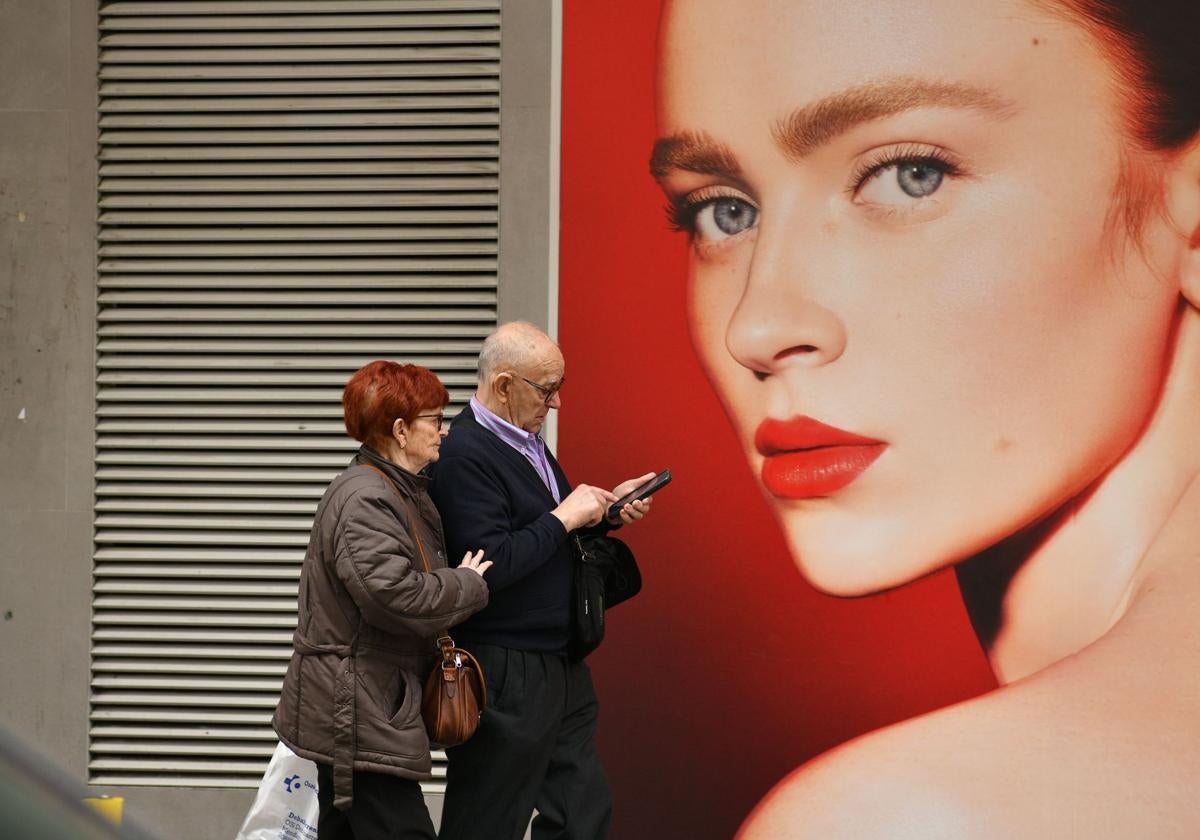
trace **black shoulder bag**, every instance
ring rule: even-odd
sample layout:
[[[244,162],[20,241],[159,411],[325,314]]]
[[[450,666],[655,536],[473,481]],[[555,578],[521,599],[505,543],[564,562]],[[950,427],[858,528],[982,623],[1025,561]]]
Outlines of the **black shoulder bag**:
[[[640,591],[642,584],[641,574],[633,554],[626,544],[616,538],[594,534],[575,534],[571,537],[576,556],[572,626],[568,652],[572,660],[581,660],[597,648],[603,640],[605,629],[605,610],[633,597]]]

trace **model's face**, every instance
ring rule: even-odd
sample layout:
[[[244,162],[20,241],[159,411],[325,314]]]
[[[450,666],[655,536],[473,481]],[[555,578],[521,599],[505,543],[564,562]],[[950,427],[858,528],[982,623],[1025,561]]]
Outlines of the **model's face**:
[[[827,592],[858,594],[898,584],[981,550],[1055,510],[1097,480],[1135,440],[1151,413],[1164,372],[1179,292],[1173,284],[1174,239],[1161,219],[1151,218],[1137,245],[1110,215],[1125,142],[1106,62],[1081,29],[1007,0],[759,0],[753,3],[681,0],[667,9],[661,46],[659,177],[681,227],[690,232],[690,313],[694,342],[804,573]]]

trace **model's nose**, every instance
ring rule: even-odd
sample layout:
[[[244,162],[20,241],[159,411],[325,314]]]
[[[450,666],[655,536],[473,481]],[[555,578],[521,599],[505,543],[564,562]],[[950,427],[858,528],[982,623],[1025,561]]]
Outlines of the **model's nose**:
[[[731,355],[742,365],[760,375],[769,375],[789,366],[816,367],[830,363],[841,356],[846,347],[847,335],[843,321],[835,312],[815,299],[814,291],[822,285],[811,274],[813,267],[794,267],[803,259],[790,253],[798,247],[793,241],[788,248],[773,248],[761,231],[747,281],[727,329],[726,344]]]

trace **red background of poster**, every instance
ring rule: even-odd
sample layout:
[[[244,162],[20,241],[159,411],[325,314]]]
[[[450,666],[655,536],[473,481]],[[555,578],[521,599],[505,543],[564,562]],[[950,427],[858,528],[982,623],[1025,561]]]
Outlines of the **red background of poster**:
[[[676,480],[657,498],[652,518],[622,533],[638,556],[646,581],[642,595],[611,613],[606,644],[590,658],[601,700],[600,748],[615,792],[614,840],[654,837],[728,838],[768,788],[798,764],[856,735],[984,691],[994,684],[960,605],[952,574],[943,574],[895,592],[854,601],[831,599],[809,589],[795,569],[717,401],[691,352],[685,315],[686,238],[668,230],[661,197],[646,168],[654,133],[653,80],[657,3],[646,0],[568,1],[564,11],[561,254],[559,334],[568,367],[557,449],[573,481],[609,485],[642,472],[671,467]]]

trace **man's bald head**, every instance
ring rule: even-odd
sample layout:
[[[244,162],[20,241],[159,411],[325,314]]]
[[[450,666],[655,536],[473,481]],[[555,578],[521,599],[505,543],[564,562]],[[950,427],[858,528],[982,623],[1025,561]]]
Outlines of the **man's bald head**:
[[[549,410],[557,408],[561,404],[558,392],[563,383],[564,363],[562,355],[555,342],[543,331],[526,322],[510,322],[499,327],[485,339],[478,362],[479,382],[475,397],[489,411],[513,425],[534,434],[541,430]]]
[[[549,356],[558,356],[557,344],[545,333],[530,323],[515,320],[501,325],[486,338],[482,346],[478,362],[478,381],[481,386],[486,385],[495,374],[505,371],[522,370],[538,365]]]

